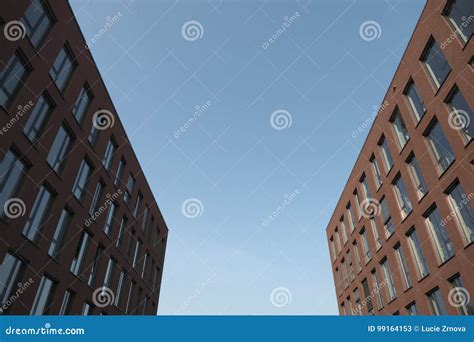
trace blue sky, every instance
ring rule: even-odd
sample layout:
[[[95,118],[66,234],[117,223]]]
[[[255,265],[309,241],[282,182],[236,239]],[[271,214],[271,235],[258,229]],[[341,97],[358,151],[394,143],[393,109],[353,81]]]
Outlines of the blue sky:
[[[424,5],[423,0],[409,0],[189,1],[98,1],[70,0],[86,40],[97,37],[90,48],[170,231],[158,314],[338,314],[325,233],[326,226],[368,131],[364,130],[354,138],[352,133],[367,120],[381,102]],[[98,33],[113,16],[118,16],[106,32]]]

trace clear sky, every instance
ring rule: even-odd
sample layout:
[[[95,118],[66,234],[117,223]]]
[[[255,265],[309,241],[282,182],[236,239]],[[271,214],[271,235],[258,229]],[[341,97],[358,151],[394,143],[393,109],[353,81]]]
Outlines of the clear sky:
[[[87,41],[98,35],[90,47],[124,126],[169,228],[169,235],[158,314],[338,314],[325,232],[326,226],[369,129],[354,137],[353,132],[367,120],[381,102],[425,3],[421,0],[399,0],[197,1],[106,0],[100,1],[70,0],[71,4]],[[101,32],[109,19],[110,28]]]

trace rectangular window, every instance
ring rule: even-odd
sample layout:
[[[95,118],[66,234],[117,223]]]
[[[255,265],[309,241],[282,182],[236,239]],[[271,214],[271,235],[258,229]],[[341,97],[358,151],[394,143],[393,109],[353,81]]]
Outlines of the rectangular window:
[[[408,267],[406,261],[407,260],[400,244],[398,244],[395,248],[395,250],[400,270],[402,274],[405,286],[405,289],[411,288],[412,284],[410,276]]]
[[[357,267],[359,274],[362,270],[362,265],[360,256],[358,246],[356,242],[354,242],[353,245],[353,249],[355,257],[355,258],[357,265]]]
[[[40,315],[47,314],[52,301],[54,296],[53,295],[55,284],[49,277],[43,276],[40,283],[33,305],[30,312],[30,315]]]
[[[382,184],[383,182],[379,166],[378,165],[377,161],[374,155],[373,155],[370,160],[371,165],[374,175],[375,182],[378,189]]]
[[[145,207],[142,220],[141,227],[142,232],[146,233],[145,232],[147,226],[148,220],[149,209],[148,206],[145,206]]]
[[[373,314],[373,310],[372,297],[370,293],[370,291],[367,279],[364,279],[362,282],[362,286],[364,293],[365,298],[365,302],[367,306],[368,312],[369,314]]]
[[[102,162],[105,169],[108,171],[110,170],[110,167],[112,163],[114,154],[116,149],[116,147],[115,143],[111,140],[109,140]]]
[[[365,174],[364,174],[361,181],[362,187],[364,193],[365,199],[371,199],[372,197],[370,192],[367,178]]]
[[[465,43],[466,43],[474,32],[474,26],[471,21],[472,16],[474,13],[474,6],[471,0],[453,0],[450,4],[445,13],[454,29]]]
[[[427,297],[431,312],[432,315],[447,315],[447,314],[441,295],[440,290],[437,288],[431,292],[427,294]]]
[[[362,246],[364,254],[364,259],[366,264],[370,261],[372,257],[367,235],[366,229],[365,228],[360,232],[362,242]]]
[[[370,219],[370,222],[372,231],[374,238],[374,240],[376,244],[376,248],[377,250],[381,248],[381,240],[379,232],[377,226],[375,222],[375,219]]]
[[[89,303],[85,302],[83,306],[81,314],[82,316],[86,316],[90,314],[91,310],[91,305]]]
[[[110,258],[109,258],[105,275],[103,285],[103,287],[107,287],[110,288],[111,279],[113,278],[114,269],[115,267],[115,263],[114,259]]]
[[[362,315],[362,307],[360,298],[359,289],[357,288],[355,288],[353,292],[354,295],[354,299],[356,308],[356,312],[358,315]]]
[[[64,239],[67,234],[68,228],[72,219],[73,214],[65,207],[62,211],[54,233],[49,249],[48,254],[53,257],[57,257],[62,248]]]
[[[441,127],[436,120],[425,135],[427,139],[437,166],[440,171],[443,172],[449,167],[454,160],[454,155],[448,142],[443,132]]]
[[[350,202],[347,207],[347,214],[349,219],[348,220],[350,225],[350,229],[351,233],[355,228],[355,224],[356,225],[352,211],[352,208]]]
[[[0,266],[0,298],[2,306],[10,300],[14,290],[17,288],[18,284],[21,279],[21,276],[25,266],[21,260],[9,253],[6,253],[2,263]]]
[[[351,299],[350,297],[347,297],[346,300],[348,304],[349,309],[349,313],[350,315],[354,315],[354,312],[352,304]]]
[[[406,307],[408,315],[413,316],[419,315],[416,307],[416,303],[414,302],[413,302],[406,306]]]
[[[21,82],[22,83],[29,73],[29,69],[26,65],[25,61],[19,54],[15,53],[10,59],[0,72],[0,106],[7,107],[10,105],[19,88]]]
[[[389,301],[390,301],[396,298],[396,290],[393,281],[392,275],[391,273],[389,264],[388,259],[385,259],[381,264],[384,275],[384,279],[386,284],[387,284],[387,289]]]
[[[342,259],[341,263],[341,267],[343,278],[344,288],[347,288],[349,284],[349,280],[346,263],[345,259]]]
[[[449,122],[455,121],[459,124],[455,126],[456,130],[458,127],[464,138],[466,143],[470,141],[474,136],[474,124],[470,124],[474,121],[474,114],[464,97],[460,90],[456,87],[452,92],[449,98],[448,103],[452,110],[448,117]],[[474,27],[474,24],[470,25]]]
[[[123,245],[123,242],[126,231],[127,223],[128,221],[126,217],[122,217],[121,223],[120,225],[118,237],[116,243],[117,248],[121,249]]]
[[[357,209],[358,217],[359,221],[362,218],[361,205],[360,199],[357,190],[353,193],[354,198],[354,202]]]
[[[141,208],[142,195],[139,193],[137,197],[135,207],[133,213],[133,215],[136,219],[139,212],[140,206]]]
[[[346,255],[347,262],[349,267],[349,273],[350,279],[351,281],[355,279],[355,275],[353,265],[352,255],[349,250],[349,252]]]
[[[400,210],[401,215],[403,219],[409,215],[412,211],[412,205],[410,200],[408,196],[407,190],[404,182],[400,174],[399,174],[396,179],[394,185],[394,189],[397,200]]]
[[[112,204],[109,208],[104,227],[104,231],[106,235],[110,236],[112,232],[112,229],[114,221],[114,216],[116,208],[116,206],[113,202]]]
[[[341,244],[338,229],[337,231],[337,227],[334,234],[335,238],[336,246],[337,255],[338,254],[341,252]]]
[[[454,254],[454,247],[450,240],[446,229],[441,222],[441,220],[438,209],[435,207],[425,216],[427,224],[431,233],[432,239],[438,253],[439,258],[439,262],[441,263],[452,257]]]
[[[42,0],[32,0],[32,2],[21,19],[21,21],[24,25],[26,33],[33,46],[37,49],[47,34],[48,31],[52,25],[52,20],[49,12]]]
[[[125,168],[125,161],[122,159],[121,159],[117,168],[117,171],[115,175],[114,183],[117,188],[119,188],[121,185],[121,180],[124,168]]]
[[[51,114],[52,106],[48,99],[44,95],[40,95],[24,127],[23,132],[30,141],[34,143],[39,139],[46,125]]]
[[[135,181],[132,175],[130,174],[128,178],[127,183],[126,189],[124,195],[124,202],[128,205],[130,201],[132,195],[135,182]]]
[[[346,228],[342,217],[340,223],[342,238],[342,243],[344,246],[347,241],[347,235]]]
[[[65,45],[60,51],[53,64],[49,72],[49,74],[52,79],[61,92],[65,92],[64,91],[68,82],[71,77],[74,70],[74,65],[73,58],[71,54]]]
[[[416,191],[418,199],[421,199],[428,191],[428,189],[420,168],[418,163],[414,154],[411,154],[408,160],[408,164],[410,172],[411,177],[413,181]]]
[[[384,305],[383,300],[381,293],[381,289],[382,287],[378,279],[376,271],[375,272],[375,268],[371,273],[373,287],[376,294],[376,296],[378,304],[379,309],[382,309]]]
[[[442,84],[451,70],[451,68],[448,62],[444,56],[437,43],[432,39],[429,44],[421,60],[424,64],[433,81],[437,88]]]
[[[100,131],[96,128],[94,124],[91,127],[88,137],[88,141],[95,149],[95,145],[96,146]]]
[[[73,107],[72,112],[77,121],[81,124],[83,123],[87,110],[91,102],[92,98],[92,97],[91,93],[89,89],[86,85],[82,87],[78,97]]]
[[[147,270],[147,263],[149,259],[149,253],[146,253],[144,257],[144,259],[141,275],[142,278],[145,279],[145,273]]]
[[[104,254],[104,249],[102,246],[98,246],[95,254],[93,263],[92,264],[91,271],[89,275],[88,281],[88,285],[91,287],[93,287],[93,286],[97,272],[97,269],[103,254]]]
[[[424,102],[414,82],[412,81],[408,86],[406,91],[405,94],[406,95],[416,121],[417,122],[419,122],[426,112],[426,108],[425,107]]]
[[[68,290],[66,290],[63,299],[58,315],[66,315],[70,314],[71,310],[74,293]]]
[[[391,236],[394,232],[394,228],[392,219],[387,200],[384,196],[380,202],[380,204],[382,219],[386,235],[387,238]]]
[[[427,264],[418,238],[415,230],[413,229],[408,235],[408,239],[412,253],[414,257],[415,263],[416,264],[420,279],[426,276],[429,272]]]
[[[77,276],[81,273],[82,269],[82,266],[86,256],[88,248],[90,237],[88,233],[84,231],[83,231],[76,249],[75,255],[71,265],[70,270],[73,274]]]
[[[118,307],[120,303],[121,295],[123,288],[124,281],[125,277],[125,273],[123,271],[120,273],[119,280],[116,291],[115,292],[116,296],[115,294],[114,304],[117,308]]]
[[[128,314],[132,312],[133,310],[132,305],[133,307],[133,298],[134,290],[136,286],[136,281],[135,283],[132,279],[131,281],[127,300],[126,308],[125,312]]]
[[[452,289],[451,290],[453,294],[451,298],[465,298],[466,300],[457,302],[456,305],[461,315],[474,315],[474,306],[471,304],[469,295],[466,296],[467,290],[464,285],[463,281],[459,274],[449,280]]]
[[[102,197],[103,193],[105,189],[105,185],[100,180],[97,184],[93,197],[89,211],[89,215],[95,218],[95,213],[98,211],[100,200]]]
[[[53,194],[44,186],[41,186],[30,213],[23,230],[23,235],[31,241],[36,242],[40,231],[48,213],[53,198]]]
[[[402,150],[408,141],[409,139],[409,134],[405,124],[399,110],[397,109],[394,115],[392,123],[399,146],[400,150]]]
[[[458,224],[462,231],[464,238],[467,243],[474,241],[474,210],[471,205],[472,193],[467,196],[462,187],[460,183],[456,183],[449,191],[448,196],[451,206],[453,209],[453,214],[456,216]],[[443,220],[442,223],[444,225],[447,223]]]
[[[138,240],[136,240],[135,252],[134,253],[133,264],[132,262],[133,267],[136,267],[140,260],[139,261],[140,256],[141,242]]]
[[[84,159],[81,164],[74,184],[73,189],[72,191],[75,197],[80,201],[83,199],[84,191],[87,185],[87,182],[92,169],[92,168],[88,161]]]
[[[386,137],[383,137],[381,143],[379,144],[385,167],[387,173],[390,171],[393,165],[393,159],[388,146],[387,141],[385,138]]]
[[[5,217],[5,205],[6,201],[15,196],[18,190],[23,179],[27,168],[25,163],[20,159],[18,155],[11,150],[8,150],[5,155],[0,165],[0,203],[1,217]]]
[[[335,248],[334,240],[333,237],[331,237],[330,242],[330,247],[332,262],[334,262],[336,260],[337,256]]]
[[[72,138],[68,130],[62,125],[59,129],[50,149],[47,159],[48,164],[52,167],[55,172],[59,174],[61,173],[64,167],[64,162],[72,142]]]

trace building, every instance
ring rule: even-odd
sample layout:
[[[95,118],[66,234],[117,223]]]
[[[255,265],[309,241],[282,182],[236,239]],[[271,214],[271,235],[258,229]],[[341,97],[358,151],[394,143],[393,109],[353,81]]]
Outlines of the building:
[[[5,314],[73,314],[77,315],[120,314],[156,314],[158,304],[168,229],[156,203],[83,36],[67,1],[7,0],[0,3],[0,128],[1,142],[0,161],[0,284],[1,312]]]
[[[474,3],[470,0],[428,0],[390,85],[327,227],[327,236],[340,314],[408,315],[473,314],[473,308],[470,299],[474,294],[474,245],[474,225],[473,136],[474,80],[473,59]]]

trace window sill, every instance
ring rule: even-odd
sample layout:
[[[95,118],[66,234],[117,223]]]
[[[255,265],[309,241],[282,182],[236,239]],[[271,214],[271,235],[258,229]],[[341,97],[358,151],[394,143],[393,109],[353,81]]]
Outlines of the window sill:
[[[449,257],[445,260],[438,264],[438,268],[441,268],[442,267],[455,257],[456,254],[453,254],[453,255]]]
[[[452,166],[455,163],[456,159],[453,159],[451,163],[445,168],[447,169],[441,170],[439,164],[436,162],[435,162],[438,169],[439,170],[441,171],[438,177],[438,180],[440,180],[448,171]]]

